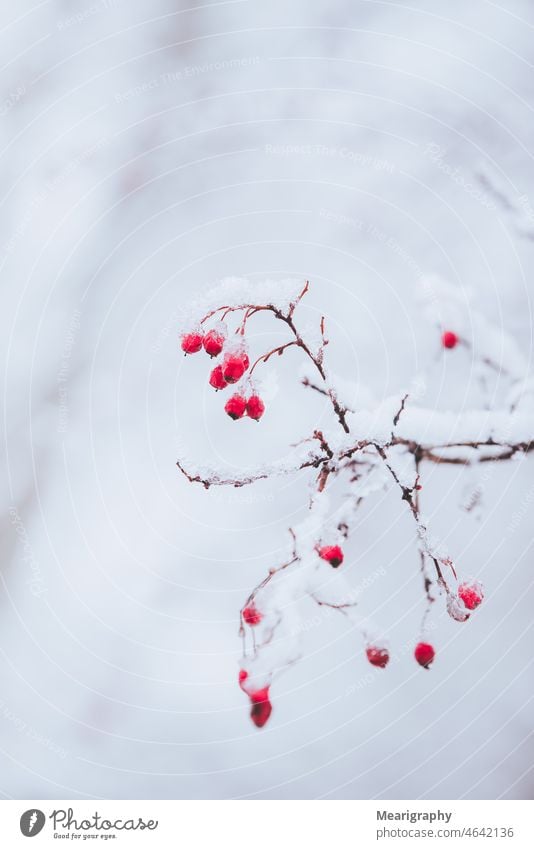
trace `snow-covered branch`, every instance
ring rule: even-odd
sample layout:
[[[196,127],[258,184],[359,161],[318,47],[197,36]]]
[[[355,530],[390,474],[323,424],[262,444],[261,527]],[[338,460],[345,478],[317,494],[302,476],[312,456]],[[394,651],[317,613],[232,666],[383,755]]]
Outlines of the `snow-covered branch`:
[[[434,536],[421,508],[421,480],[426,462],[467,466],[511,459],[529,453],[534,447],[534,384],[516,342],[471,309],[468,320],[465,314],[466,295],[432,277],[422,283],[421,296],[427,317],[438,329],[443,353],[466,349],[481,371],[497,372],[508,386],[501,408],[449,412],[418,406],[406,391],[377,403],[368,389],[332,373],[325,362],[326,339],[324,318],[320,320],[316,335],[300,330],[296,311],[310,288],[308,282],[286,281],[255,285],[239,279],[226,280],[190,308],[182,330],[181,343],[185,355],[203,350],[217,360],[208,381],[217,392],[235,388],[224,409],[232,419],[261,420],[266,407],[254,384],[256,370],[276,356],[283,356],[289,348],[299,349],[305,359],[299,382],[328,400],[332,418],[278,460],[239,472],[211,468],[180,459],[177,466],[189,481],[206,486],[246,486],[261,480],[313,469],[311,506],[306,520],[290,529],[291,546],[285,563],[274,568],[250,594],[241,611],[240,628],[244,651],[239,683],[251,702],[251,718],[258,727],[265,725],[271,714],[270,688],[274,678],[300,657],[304,629],[297,611],[305,603],[340,614],[360,630],[369,663],[384,669],[390,659],[388,648],[372,626],[359,618],[356,598],[343,574],[344,545],[349,537],[359,504],[373,493],[391,486],[397,489],[413,520],[426,603],[420,639],[414,651],[417,662],[427,669],[434,660],[435,650],[424,638],[429,609],[440,593],[445,596],[447,610],[453,619],[464,623],[483,600],[483,589],[477,581],[460,581],[451,555]],[[289,331],[289,338],[267,351],[259,352],[251,364],[247,340],[248,323],[259,313],[269,313]],[[332,496],[342,490],[339,506],[333,508]]]

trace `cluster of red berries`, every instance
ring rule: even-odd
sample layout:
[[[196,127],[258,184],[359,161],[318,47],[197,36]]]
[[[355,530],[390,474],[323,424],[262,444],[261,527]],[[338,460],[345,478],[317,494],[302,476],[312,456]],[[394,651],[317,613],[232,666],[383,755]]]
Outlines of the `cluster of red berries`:
[[[244,686],[249,674],[241,669],[239,679],[240,686],[249,696],[252,705],[251,716],[254,723],[260,728],[266,724],[272,712],[272,706],[269,700],[269,691],[267,687],[257,691],[249,692]],[[467,610],[473,611],[481,604],[484,598],[483,586],[475,580],[469,580],[459,584],[458,595]],[[368,644],[366,648],[366,655],[369,663],[373,666],[384,670],[390,662],[390,652],[384,645],[374,644]],[[429,669],[435,658],[436,653],[434,647],[428,643],[421,640],[414,649],[414,656],[417,663],[425,669]],[[324,546],[317,549],[320,558],[331,564],[335,568],[339,567],[344,561],[344,555],[340,546]],[[258,625],[263,621],[263,614],[256,606],[255,601],[250,601],[242,612],[242,621],[252,628]]]
[[[221,365],[216,366],[211,373],[209,382],[211,386],[218,391],[225,389],[228,385],[238,383],[250,366],[250,362],[246,350],[243,348],[226,354]]]
[[[229,386],[238,383],[250,368],[250,361],[244,343],[239,345],[228,348],[223,357],[222,363],[216,366],[212,371],[209,378],[210,385],[217,391],[225,390]],[[217,357],[225,350],[227,338],[226,326],[222,324],[204,333],[201,328],[183,334],[181,340],[181,347],[186,355],[197,353],[203,348],[211,358]],[[265,411],[265,404],[259,395],[253,392],[248,397],[241,392],[237,392],[226,402],[225,409],[228,416],[235,421],[247,417],[256,421],[261,419]]]
[[[269,687],[249,691],[246,685],[248,674],[244,669],[239,672],[239,683],[244,692],[249,696],[251,704],[251,719],[258,728],[264,727],[272,714],[272,706],[269,696]],[[467,609],[471,611],[477,608],[483,602],[484,594],[481,584],[475,581],[466,581],[459,586],[458,595]],[[366,656],[371,665],[378,668],[385,669],[390,661],[390,652],[384,645],[369,644],[366,648]],[[414,655],[417,664],[428,670],[434,661],[436,654],[434,647],[429,643],[421,641],[415,646]],[[325,546],[319,549],[319,556],[336,568],[343,562],[344,556],[340,546]],[[243,622],[252,627],[259,625],[264,618],[261,612],[252,600],[242,611]]]
[[[181,347],[185,354],[191,354],[198,353],[203,347],[210,357],[216,357],[222,352],[226,338],[224,330],[213,329],[204,334],[200,328],[186,333],[182,335],[181,343]]]
[[[272,713],[272,705],[268,686],[255,690],[249,690],[246,685],[248,674],[245,670],[241,669],[239,673],[239,684],[241,688],[249,697],[251,704],[251,711],[250,715],[253,722],[257,728],[263,728],[268,721]]]
[[[266,686],[258,689],[251,689],[247,688],[248,672],[242,668],[239,673],[239,685],[249,698],[251,706],[250,717],[257,728],[264,728],[271,716],[273,708],[270,699],[270,687]],[[435,649],[431,644],[420,642],[415,647],[414,655],[418,664],[427,670],[435,660]],[[368,646],[366,650],[368,660],[373,666],[384,669],[388,665],[390,658],[389,652],[385,647]],[[261,621],[261,617],[254,608],[254,616],[258,615]],[[258,624],[254,621],[248,624]],[[245,617],[245,610],[242,615]]]
[[[373,645],[369,645],[366,650],[367,658],[370,664],[376,667],[384,669],[388,664],[390,660],[390,655],[388,649],[384,647]],[[435,651],[432,645],[420,641],[416,646],[414,652],[414,656],[418,664],[428,669],[432,663],[435,657]]]
[[[228,400],[225,406],[225,411],[229,417],[235,420],[242,419],[245,415],[254,420],[259,421],[265,412],[265,406],[263,401],[257,394],[253,394],[247,398],[240,393],[236,393]]]
[[[482,602],[484,598],[484,591],[482,586],[478,581],[472,580],[461,583],[458,589],[458,596],[467,610],[472,611],[476,609]],[[380,668],[384,668],[388,665],[390,658],[388,650],[384,646],[369,645],[366,650],[367,657],[370,664]],[[424,668],[429,669],[435,658],[435,650],[433,646],[425,642],[419,642],[415,648],[414,655],[418,664]],[[469,617],[464,617],[463,621]]]
[[[241,688],[249,697],[251,704],[251,719],[258,728],[263,728],[270,718],[272,711],[272,706],[269,696],[269,686],[256,690],[250,690],[246,685],[248,674],[243,668],[239,674],[239,684]],[[336,569],[343,563],[344,553],[339,545],[325,546],[318,548],[318,555]],[[257,627],[263,620],[263,614],[257,607],[254,601],[250,601],[242,611],[242,619],[245,624],[251,627]],[[386,665],[390,656],[385,652],[386,659],[382,666]],[[374,662],[369,655],[371,649],[367,649],[370,662]]]

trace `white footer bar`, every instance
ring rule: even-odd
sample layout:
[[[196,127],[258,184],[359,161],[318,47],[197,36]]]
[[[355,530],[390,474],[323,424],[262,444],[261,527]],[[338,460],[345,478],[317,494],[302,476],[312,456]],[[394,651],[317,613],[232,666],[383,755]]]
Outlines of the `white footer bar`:
[[[256,849],[367,849],[372,846],[381,849],[409,849],[500,847],[511,849],[534,849],[534,802],[450,801],[419,802],[415,801],[152,801],[0,801],[0,845],[5,847],[30,846],[39,847],[68,845],[170,847],[189,849],[217,849],[221,847]]]

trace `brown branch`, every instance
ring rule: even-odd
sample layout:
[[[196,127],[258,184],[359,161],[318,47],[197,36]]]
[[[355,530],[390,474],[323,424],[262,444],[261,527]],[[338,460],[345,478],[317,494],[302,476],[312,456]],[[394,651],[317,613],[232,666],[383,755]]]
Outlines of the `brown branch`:
[[[402,399],[401,401],[401,405],[398,411],[393,420],[394,427],[395,426],[397,426],[403,411],[404,411],[407,399],[409,398],[408,394],[405,394]]]
[[[175,464],[191,483],[201,483],[207,490],[212,486],[232,486],[238,488],[252,484],[257,481],[281,474],[289,474],[309,468],[319,468],[332,461],[337,463],[345,459],[351,459],[356,453],[373,446],[379,453],[392,447],[401,445],[421,461],[431,462],[436,464],[469,466],[484,463],[506,461],[518,454],[527,454],[534,450],[534,442],[523,443],[508,445],[497,443],[492,440],[466,443],[455,443],[433,447],[421,446],[416,442],[395,436],[391,441],[380,446],[370,440],[363,440],[335,455],[326,444],[322,444],[325,454],[312,456],[291,469],[281,469],[273,468],[239,478],[234,477],[222,478],[214,474],[210,476],[203,476],[187,470],[180,460]],[[492,447],[499,447],[505,449],[500,455],[482,455],[473,460],[464,457],[444,456],[435,453],[435,451],[457,448],[470,448],[477,450]],[[331,468],[329,474],[335,469]]]
[[[253,315],[262,311],[270,311],[278,320],[282,321],[288,326],[294,337],[294,342],[281,346],[268,354],[266,358],[260,357],[259,361],[267,362],[272,353],[278,352],[282,353],[288,347],[295,345],[301,348],[314,364],[322,379],[326,384],[326,375],[323,365],[323,358],[324,348],[328,341],[324,339],[324,317],[321,321],[321,327],[323,334],[323,344],[317,356],[313,353],[300,334],[293,320],[295,310],[309,290],[309,281],[306,281],[305,285],[295,301],[290,306],[289,310],[286,314],[272,304],[258,305],[246,303],[234,306],[223,306],[209,312],[201,319],[201,325],[218,313],[223,312],[224,317],[231,312],[244,311],[245,315],[237,332],[243,334],[247,320]],[[332,391],[328,390],[325,394],[329,397],[339,421],[345,432],[349,432],[346,416],[347,411],[338,401]],[[258,363],[258,360],[254,365],[252,371]]]
[[[404,445],[413,454],[419,456],[421,460],[439,464],[448,464],[469,466],[480,463],[507,460],[520,453],[526,454],[534,450],[534,442],[523,442],[515,444],[497,442],[492,439],[481,441],[463,442],[424,446],[414,441],[399,437],[395,437],[386,446],[386,448],[395,445]],[[434,452],[460,448],[466,448],[479,451],[483,448],[503,448],[502,454],[491,454],[478,456],[475,461],[465,457],[443,456]]]
[[[257,596],[272,580],[276,575],[294,565],[299,559],[295,553],[293,558],[280,566],[271,568],[266,576],[254,589],[248,597],[240,612],[240,622],[239,635],[243,641],[244,652],[246,655],[246,630],[243,615],[245,609],[254,604]],[[253,626],[250,630],[253,640],[254,656],[257,656],[259,650],[272,641],[276,628],[280,625],[282,620],[280,615],[276,622],[272,624],[267,634],[262,642],[257,644]],[[290,529],[291,535],[295,538],[294,532]]]
[[[262,311],[274,311],[275,307],[272,305],[267,305],[257,306],[259,305],[245,303],[245,304],[230,306],[227,305],[219,307],[209,312],[201,319],[200,323],[201,325],[222,311],[223,315],[223,320],[228,314],[236,312],[246,311],[247,315],[246,318],[249,318],[254,313]]]
[[[327,397],[329,397],[328,391],[323,387],[317,386],[319,385],[312,383],[306,376],[301,381],[303,386],[310,388],[319,393]]]
[[[318,477],[317,482],[317,490],[320,494],[325,490],[328,479],[332,471],[329,467],[325,465],[321,470]]]
[[[408,487],[401,482],[396,472],[389,462],[386,451],[381,446],[375,445],[376,449],[383,460],[387,469],[402,492],[402,499],[407,503],[415,521],[419,537],[422,544],[426,543],[425,548],[435,566],[438,577],[438,584],[444,587],[448,594],[448,587],[443,575],[437,558],[431,552],[426,541],[426,537],[428,530],[421,520],[420,515],[418,490],[416,489],[417,481],[419,476],[417,474],[415,487]],[[448,563],[455,572],[452,562]]]
[[[287,315],[277,308],[273,308],[274,315],[280,320],[287,324],[294,336],[296,343],[307,355],[315,366],[325,384],[327,383],[326,373],[323,366],[323,352],[326,342],[323,336],[323,345],[318,355],[314,355],[300,334],[293,320],[295,308],[309,290],[308,280],[305,286],[295,303],[291,307]],[[340,423],[346,433],[350,431],[346,418],[347,410],[339,404],[338,400],[332,392],[326,388],[325,393],[330,400]],[[321,328],[324,329],[324,317],[321,322]]]
[[[348,615],[346,610],[352,608],[357,607],[357,602],[340,603],[336,603],[324,601],[319,599],[316,595],[312,593],[311,596],[318,606],[323,606],[340,611],[343,615]]]
[[[301,301],[308,292],[309,290],[309,282],[310,281],[306,280],[303,290],[301,291],[296,300],[292,305],[291,303],[290,309],[288,315],[289,318],[292,318],[296,308]]]
[[[291,347],[298,346],[298,342],[294,340],[294,341],[289,342],[275,348],[266,354],[259,357],[254,363],[250,369],[249,375],[251,376],[257,366],[260,362],[267,363],[274,354],[278,354],[280,357],[284,352],[285,350]]]

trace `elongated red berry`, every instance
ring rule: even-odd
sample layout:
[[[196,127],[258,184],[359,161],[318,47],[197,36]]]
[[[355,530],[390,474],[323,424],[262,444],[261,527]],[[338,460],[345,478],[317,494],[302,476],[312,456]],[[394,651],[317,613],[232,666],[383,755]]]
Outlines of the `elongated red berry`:
[[[423,642],[417,643],[414,653],[415,659],[421,666],[428,669],[434,660],[435,656],[435,651],[432,645]]]
[[[234,420],[242,419],[245,414],[247,406],[247,404],[245,397],[235,393],[231,398],[229,398],[225,406],[225,410],[228,416]]]
[[[258,728],[263,728],[271,716],[272,710],[272,705],[269,696],[269,686],[265,687],[250,693],[251,707],[251,719]]]
[[[222,352],[226,338],[226,333],[224,327],[220,326],[208,331],[204,337],[203,344],[204,349],[210,357],[217,357]]]
[[[198,352],[201,350],[203,342],[203,334],[199,331],[193,331],[188,333],[183,334],[181,338],[181,347],[185,354],[193,354]]]
[[[444,348],[449,349],[454,349],[459,342],[459,338],[457,334],[452,331],[445,331],[442,335],[442,344]]]
[[[251,626],[255,626],[259,624],[262,620],[262,616],[261,612],[257,609],[254,603],[253,603],[244,608],[243,613],[243,619],[245,623]]]
[[[211,373],[209,380],[210,385],[217,390],[221,390],[226,389],[227,385],[228,385],[223,376],[222,367],[220,365],[215,367]]]
[[[466,608],[471,611],[477,608],[482,602],[484,598],[484,590],[481,584],[476,581],[466,581],[461,584],[458,589],[458,596],[463,602]]]
[[[261,729],[266,725],[272,713],[272,703],[267,699],[266,701],[253,703],[251,709],[251,718],[256,727]]]
[[[331,566],[335,568],[339,567],[344,562],[344,555],[340,546],[337,545],[333,546],[324,546],[319,549],[319,556],[324,560],[330,563]]]
[[[247,400],[246,410],[248,417],[254,420],[259,421],[262,417],[265,411],[265,405],[261,398],[257,395],[253,395]]]
[[[390,658],[389,652],[386,648],[375,646],[368,646],[366,650],[367,657],[370,664],[380,668],[385,668],[389,662]]]

